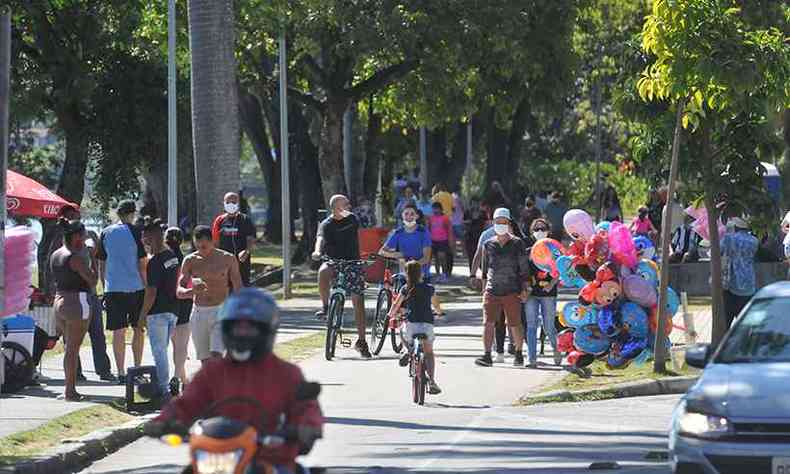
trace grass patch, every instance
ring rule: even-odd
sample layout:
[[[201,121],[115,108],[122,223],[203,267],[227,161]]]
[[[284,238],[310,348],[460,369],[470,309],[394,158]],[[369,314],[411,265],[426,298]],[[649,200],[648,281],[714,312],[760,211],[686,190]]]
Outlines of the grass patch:
[[[258,243],[255,248],[252,259],[252,263],[255,264],[277,266],[283,266],[282,250],[282,246],[269,243]]]
[[[276,344],[274,351],[278,357],[293,363],[299,362],[307,359],[320,349],[324,347],[325,337],[325,333],[321,331],[308,335],[304,336],[282,343]]]
[[[133,417],[122,411],[119,404],[103,404],[96,406],[82,409],[52,420],[43,425],[31,430],[13,434],[0,439],[0,466],[14,465],[19,462],[30,458],[60,443],[66,439],[78,438],[98,429],[108,427],[120,425],[133,419]]]
[[[669,377],[693,375],[699,374],[700,370],[687,367],[678,372],[670,370],[663,374],[653,373],[653,366],[651,362],[638,366],[634,363],[623,369],[609,369],[604,361],[595,361],[590,367],[593,373],[591,378],[582,378],[574,374],[569,374],[559,382],[543,388],[542,391],[569,390],[569,391],[602,388],[613,385],[647,379],[656,380]]]

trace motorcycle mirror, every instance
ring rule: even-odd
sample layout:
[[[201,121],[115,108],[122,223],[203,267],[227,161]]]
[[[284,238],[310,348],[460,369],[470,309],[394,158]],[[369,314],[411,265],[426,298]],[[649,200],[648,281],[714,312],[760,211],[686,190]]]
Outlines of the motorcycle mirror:
[[[168,434],[161,437],[160,440],[165,444],[172,447],[177,447],[183,444],[184,440],[182,437],[176,434]]]
[[[304,382],[297,388],[296,395],[296,400],[301,401],[316,400],[321,392],[321,384],[314,382]]]

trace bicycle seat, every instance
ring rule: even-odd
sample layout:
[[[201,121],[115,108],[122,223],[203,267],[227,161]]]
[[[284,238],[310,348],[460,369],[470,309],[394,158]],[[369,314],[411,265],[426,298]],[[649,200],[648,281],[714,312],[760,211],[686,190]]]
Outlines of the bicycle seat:
[[[427,335],[423,333],[418,333],[413,335],[414,339],[425,340],[427,339]]]

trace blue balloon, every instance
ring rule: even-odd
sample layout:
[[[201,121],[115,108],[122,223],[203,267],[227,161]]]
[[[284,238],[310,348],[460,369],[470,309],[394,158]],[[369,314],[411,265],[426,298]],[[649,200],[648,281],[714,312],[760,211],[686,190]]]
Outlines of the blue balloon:
[[[562,256],[557,259],[557,268],[560,274],[560,278],[562,285],[568,288],[582,288],[587,282],[578,273],[572,263],[574,258],[570,256]]]
[[[574,333],[574,346],[581,351],[589,354],[598,355],[604,354],[609,350],[610,342],[608,338],[601,333],[596,324],[590,324],[576,329]]]
[[[635,270],[635,273],[644,279],[652,283],[657,288],[659,284],[659,276],[655,266],[653,263],[647,260],[641,260],[638,264]]]
[[[630,302],[626,302],[621,306],[620,311],[622,326],[631,337],[646,338],[648,335],[649,329],[648,320],[648,316],[644,309],[636,303]]]
[[[651,239],[643,235],[640,235],[633,238],[634,243],[637,253],[638,257],[641,259],[646,259],[650,260],[654,259],[656,252],[655,246]]]
[[[611,223],[608,221],[602,221],[596,225],[596,232],[603,232],[608,233]]]
[[[598,311],[594,306],[588,305],[583,305],[577,302],[566,303],[562,311],[563,318],[568,327],[577,328],[592,324],[596,324]]]
[[[598,326],[601,332],[609,338],[613,338],[619,334],[622,328],[620,320],[616,311],[615,311],[609,306],[602,308],[598,310]]]
[[[667,290],[667,311],[670,316],[674,316],[677,312],[680,306],[680,299],[678,295],[672,288],[668,287]]]

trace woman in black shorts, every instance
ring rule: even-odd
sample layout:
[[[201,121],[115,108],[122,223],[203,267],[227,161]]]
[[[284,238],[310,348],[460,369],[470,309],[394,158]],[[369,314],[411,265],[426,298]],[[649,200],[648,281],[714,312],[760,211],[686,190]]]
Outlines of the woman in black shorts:
[[[78,220],[69,221],[62,218],[59,223],[63,231],[63,245],[51,255],[49,262],[51,273],[54,277],[56,290],[54,306],[58,326],[64,337],[65,352],[64,361],[64,398],[69,401],[80,401],[84,398],[76,390],[76,377],[79,351],[90,322],[91,315],[89,297],[92,288],[96,286],[98,279],[96,273],[92,270],[88,261],[82,254],[85,247],[86,234],[84,225]]]
[[[177,314],[177,325],[172,337],[174,366],[174,376],[179,379],[182,384],[186,383],[186,377],[185,364],[187,359],[188,349],[188,344],[190,337],[190,328],[189,321],[193,303],[192,299],[180,299]],[[172,227],[166,230],[165,239],[166,244],[177,257],[179,262],[179,267],[183,262],[184,256],[181,250],[181,245],[183,241],[183,235],[181,231],[178,227]]]

